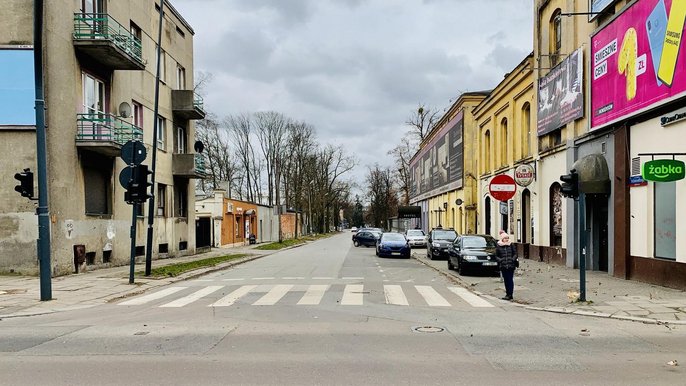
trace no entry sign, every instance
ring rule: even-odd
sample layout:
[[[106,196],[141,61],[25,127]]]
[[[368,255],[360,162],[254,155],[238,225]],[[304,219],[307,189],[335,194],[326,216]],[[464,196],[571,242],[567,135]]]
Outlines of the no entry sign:
[[[508,175],[502,174],[494,177],[491,181],[489,185],[489,192],[491,196],[495,199],[499,201],[507,201],[514,197],[516,190],[516,184],[513,178]]]

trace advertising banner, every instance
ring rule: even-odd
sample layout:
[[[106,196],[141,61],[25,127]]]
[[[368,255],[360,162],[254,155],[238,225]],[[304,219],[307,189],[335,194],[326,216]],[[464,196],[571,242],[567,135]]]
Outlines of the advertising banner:
[[[567,123],[583,117],[584,109],[584,102],[582,89],[583,73],[583,49],[577,49],[557,66],[550,71],[547,75],[539,79],[538,90],[538,112],[537,131],[539,136],[559,128]]]
[[[410,164],[410,201],[415,202],[446,191],[462,187],[464,158],[463,139],[463,112],[460,112],[437,133],[430,142],[425,145],[413,158]]]
[[[681,49],[683,44],[682,37],[686,15],[686,0],[642,0],[635,3],[604,28],[593,36],[591,40],[593,76],[591,78],[591,130],[596,129],[627,117],[655,107],[682,96],[686,93],[686,50]]]
[[[35,92],[34,69],[34,54],[32,46],[0,46],[0,92],[0,125],[7,125],[11,126],[18,125],[35,125]]]

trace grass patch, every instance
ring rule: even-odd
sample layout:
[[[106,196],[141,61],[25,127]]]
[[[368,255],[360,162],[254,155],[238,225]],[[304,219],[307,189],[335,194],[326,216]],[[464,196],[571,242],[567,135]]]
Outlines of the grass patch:
[[[275,242],[259,246],[254,249],[261,250],[277,250],[297,245],[303,244],[309,241],[315,241],[321,239],[331,237],[339,232],[329,232],[331,233],[314,234],[312,235],[302,236],[298,239],[293,239],[283,240],[280,244],[279,242]]]
[[[168,277],[174,277],[187,272],[203,268],[215,266],[219,264],[246,256],[248,254],[230,254],[232,255],[227,255],[204,259],[181,263],[173,264],[151,269],[151,277],[155,278]],[[141,271],[137,274],[142,275],[145,273]]]

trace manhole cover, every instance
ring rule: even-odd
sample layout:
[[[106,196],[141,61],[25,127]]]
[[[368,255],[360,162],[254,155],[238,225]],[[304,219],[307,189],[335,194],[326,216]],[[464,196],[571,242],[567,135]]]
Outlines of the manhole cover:
[[[437,333],[442,332],[446,329],[440,327],[430,326],[421,326],[417,327],[414,327],[413,330],[417,332],[430,333]]]

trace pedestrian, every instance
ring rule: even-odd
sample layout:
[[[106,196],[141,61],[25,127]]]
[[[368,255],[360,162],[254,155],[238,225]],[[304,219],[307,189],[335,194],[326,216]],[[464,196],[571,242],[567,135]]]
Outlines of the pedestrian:
[[[497,244],[496,251],[496,260],[498,261],[500,270],[503,278],[506,292],[506,296],[501,299],[506,300],[513,300],[514,280],[514,274],[515,270],[518,265],[517,254],[516,247],[511,242],[508,234],[503,231],[500,235],[500,240]]]

